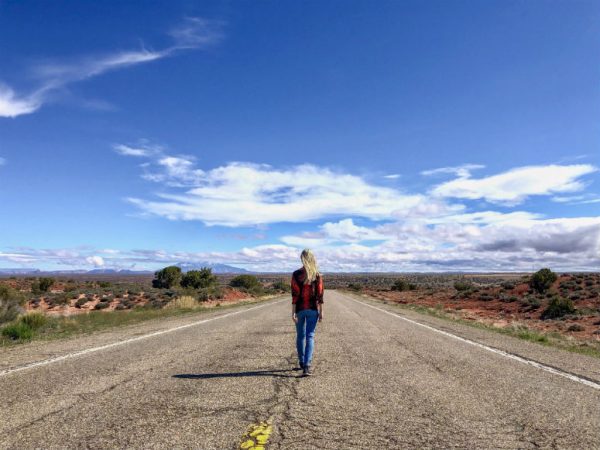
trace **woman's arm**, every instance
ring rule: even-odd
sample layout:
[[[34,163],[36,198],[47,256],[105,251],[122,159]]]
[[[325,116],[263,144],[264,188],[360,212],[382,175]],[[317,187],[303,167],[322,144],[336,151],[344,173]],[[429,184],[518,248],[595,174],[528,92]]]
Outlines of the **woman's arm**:
[[[300,288],[297,283],[294,277],[295,276],[292,276],[291,283],[292,305],[292,319],[296,324],[297,322],[296,307],[296,303],[298,298],[300,294]]]
[[[319,322],[321,322],[323,318],[323,306],[324,288],[322,276],[319,275],[317,285],[317,307],[319,315]]]

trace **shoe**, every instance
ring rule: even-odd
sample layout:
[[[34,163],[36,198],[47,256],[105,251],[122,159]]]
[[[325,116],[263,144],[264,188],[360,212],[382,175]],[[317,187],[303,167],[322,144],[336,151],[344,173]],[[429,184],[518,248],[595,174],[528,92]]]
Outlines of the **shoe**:
[[[303,376],[309,376],[313,375],[313,372],[310,366],[305,366],[303,369]]]
[[[292,370],[304,370],[304,366],[303,364],[298,364],[300,365],[296,367]]]

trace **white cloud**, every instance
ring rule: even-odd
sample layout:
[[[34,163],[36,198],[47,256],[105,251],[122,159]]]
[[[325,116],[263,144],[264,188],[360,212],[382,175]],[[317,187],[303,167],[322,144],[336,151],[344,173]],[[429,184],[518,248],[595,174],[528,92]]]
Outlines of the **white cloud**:
[[[148,50],[144,48],[133,50],[119,51],[101,56],[87,57],[67,63],[54,62],[41,65],[34,70],[40,84],[33,92],[23,95],[19,95],[10,87],[0,84],[0,117],[14,117],[35,112],[47,101],[50,94],[56,92],[68,84],[95,77],[107,72],[154,61],[173,55],[180,51],[201,48],[218,42],[222,37],[222,23],[200,18],[190,17],[169,33],[173,39],[173,44],[160,50]]]
[[[100,256],[95,255],[93,256],[87,257],[85,260],[87,263],[96,267],[101,267],[105,265],[104,259]]]
[[[449,197],[469,199],[484,199],[490,202],[511,205],[515,205],[520,203],[530,196],[577,192],[583,189],[585,185],[579,178],[587,174],[597,171],[597,167],[587,164],[579,165],[555,165],[519,167],[499,174],[477,179],[471,178],[469,173],[456,179],[438,185],[432,190],[432,194],[439,197]]]
[[[41,105],[41,100],[34,95],[22,97],[18,96],[11,88],[1,83],[0,84],[0,117],[6,117],[13,118],[22,115],[31,113],[37,110]]]
[[[152,155],[152,151],[149,149],[141,147],[134,147],[126,145],[118,144],[113,146],[114,150],[118,153],[125,156],[147,157]]]
[[[427,170],[421,172],[421,175],[428,176],[436,175],[441,174],[454,174],[460,177],[466,177],[470,176],[471,171],[484,168],[486,166],[477,164],[464,164],[459,166],[445,167]]]
[[[562,218],[547,219],[533,218],[524,213],[503,215],[489,212],[476,217],[466,214],[448,223],[432,223],[422,219],[376,225],[369,227],[359,226],[349,219],[324,224],[312,233],[302,233],[297,241],[246,247],[230,252],[191,252],[156,250],[122,250],[115,254],[90,248],[82,249],[60,249],[40,250],[24,248],[10,249],[6,252],[0,252],[0,260],[33,267],[42,263],[77,268],[91,265],[99,267],[153,269],[176,263],[223,263],[258,271],[288,271],[298,267],[300,250],[306,246],[313,248],[323,271],[449,271],[456,270],[479,271],[528,271],[548,266],[555,270],[596,270],[600,262],[600,217]],[[369,239],[374,236],[381,237],[382,241],[374,245],[360,244],[360,239]],[[97,254],[108,255],[101,258]]]
[[[296,236],[282,236],[281,241],[287,244],[306,247],[321,247],[335,242],[356,243],[363,241],[380,240],[387,240],[389,237],[379,233],[376,229],[355,225],[353,219],[349,218],[334,222],[327,222],[319,226],[320,231],[312,233],[306,232]]]
[[[120,253],[120,250],[113,249],[108,248],[100,250],[101,253],[112,255],[116,255]]]
[[[419,205],[425,198],[420,195],[406,195],[395,189],[370,184],[360,177],[310,165],[295,166],[287,169],[275,169],[270,166],[245,163],[231,163],[205,172],[194,168],[191,160],[177,157],[163,157],[157,161],[157,165],[162,167],[162,172],[143,175],[153,181],[169,181],[171,186],[181,185],[191,187],[186,191],[175,194],[165,193],[159,195],[160,200],[128,199],[146,212],[174,220],[198,220],[210,225],[243,226],[283,222],[302,222],[341,215],[368,217],[375,220],[388,218],[395,214],[402,214]]]
[[[387,174],[389,175],[384,175],[383,178],[388,179],[398,179],[402,176],[399,174]]]

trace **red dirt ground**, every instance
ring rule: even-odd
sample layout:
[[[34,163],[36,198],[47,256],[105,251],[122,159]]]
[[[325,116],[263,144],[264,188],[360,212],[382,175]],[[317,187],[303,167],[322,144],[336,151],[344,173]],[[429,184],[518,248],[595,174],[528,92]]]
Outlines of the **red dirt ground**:
[[[546,332],[557,332],[563,335],[579,340],[587,340],[600,341],[600,298],[583,295],[575,304],[580,313],[553,320],[541,320],[540,316],[547,305],[548,299],[540,299],[540,305],[537,309],[533,309],[522,301],[530,289],[527,283],[519,283],[512,290],[502,291],[500,287],[494,287],[482,288],[470,298],[458,298],[456,290],[451,288],[438,290],[434,292],[421,290],[401,292],[397,291],[365,289],[363,293],[377,298],[395,303],[417,305],[425,307],[442,309],[446,313],[458,318],[485,323],[500,328],[517,325],[524,325],[531,329]],[[554,285],[556,289],[561,282],[570,280],[570,276],[561,276]],[[482,294],[487,294],[493,299],[484,301],[478,298]],[[505,301],[499,300],[501,291],[504,295]],[[574,325],[578,325],[575,329],[568,329]],[[513,297],[511,302],[507,298]]]

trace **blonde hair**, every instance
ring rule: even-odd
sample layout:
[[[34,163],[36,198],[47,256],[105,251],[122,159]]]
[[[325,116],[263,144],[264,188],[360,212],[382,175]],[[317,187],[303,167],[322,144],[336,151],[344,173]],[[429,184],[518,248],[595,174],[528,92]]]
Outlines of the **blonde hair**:
[[[304,283],[307,284],[314,282],[319,274],[317,263],[314,255],[310,249],[304,249],[301,254],[300,258],[304,268],[306,272],[306,278]]]

